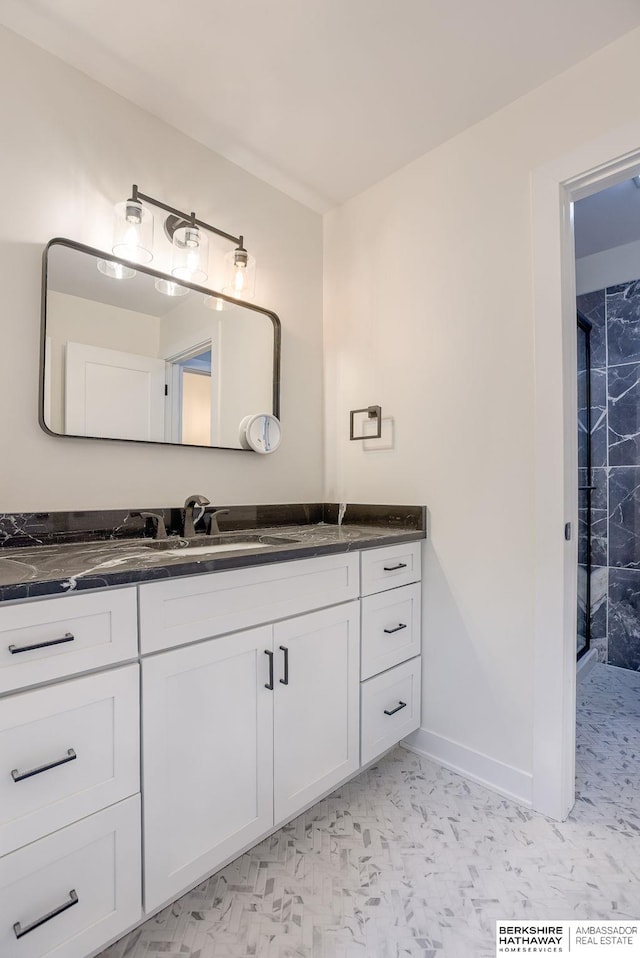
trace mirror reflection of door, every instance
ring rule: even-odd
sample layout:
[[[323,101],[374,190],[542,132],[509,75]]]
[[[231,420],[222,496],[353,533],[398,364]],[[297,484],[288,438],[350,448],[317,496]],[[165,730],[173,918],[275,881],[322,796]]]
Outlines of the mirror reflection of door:
[[[105,438],[119,438],[150,441],[162,441],[164,434],[165,363],[159,359],[70,341],[66,343],[65,425],[67,434]]]
[[[167,368],[169,413],[168,420],[170,432],[169,441],[185,444],[207,446],[216,444],[215,390],[216,386],[212,361],[212,344],[209,342],[170,360]]]

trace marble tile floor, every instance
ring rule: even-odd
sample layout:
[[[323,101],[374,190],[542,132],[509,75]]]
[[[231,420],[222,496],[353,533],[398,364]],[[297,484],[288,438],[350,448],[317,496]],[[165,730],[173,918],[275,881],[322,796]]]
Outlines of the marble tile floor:
[[[640,919],[640,674],[597,664],[578,688],[577,802],[567,821],[559,824],[423,759],[401,747],[102,953],[101,958],[411,958],[494,958],[495,919]]]

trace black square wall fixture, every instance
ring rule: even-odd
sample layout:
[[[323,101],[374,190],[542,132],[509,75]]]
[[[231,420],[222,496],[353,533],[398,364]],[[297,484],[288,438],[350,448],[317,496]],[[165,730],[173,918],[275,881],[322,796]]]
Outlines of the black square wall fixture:
[[[365,408],[350,410],[350,440],[360,440],[381,438],[382,432],[382,419],[381,406],[377,405],[372,405]],[[364,433],[364,423],[374,419],[376,420],[376,433]],[[361,420],[360,425],[359,434],[355,435],[357,426],[356,419],[358,415],[362,417],[364,414],[364,419]]]

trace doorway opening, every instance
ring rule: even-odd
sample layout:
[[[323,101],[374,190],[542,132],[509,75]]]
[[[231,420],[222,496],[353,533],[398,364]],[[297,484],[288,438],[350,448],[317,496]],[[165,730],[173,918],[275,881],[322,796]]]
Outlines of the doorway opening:
[[[578,201],[629,179],[640,170],[640,123],[633,122],[550,162],[532,173],[532,235],[534,266],[535,446],[535,519],[534,690],[532,802],[534,809],[561,821],[567,817],[575,801],[576,719],[576,628],[578,535],[578,504],[576,261],[574,245],[574,208]]]
[[[578,480],[579,514],[578,571],[578,650],[583,632],[590,638],[591,658],[605,666],[640,671],[640,191],[633,177],[575,202],[576,298],[579,321],[588,325],[585,351],[578,333]]]
[[[199,446],[217,445],[218,436],[218,415],[215,400],[217,385],[214,377],[213,345],[211,340],[207,340],[167,359],[167,417],[168,441]]]

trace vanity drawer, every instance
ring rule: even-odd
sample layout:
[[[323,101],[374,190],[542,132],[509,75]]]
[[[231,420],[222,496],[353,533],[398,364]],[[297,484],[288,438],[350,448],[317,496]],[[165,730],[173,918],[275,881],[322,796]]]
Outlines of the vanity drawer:
[[[141,650],[144,654],[251,627],[357,598],[359,593],[359,564],[357,554],[346,553],[307,559],[140,585],[140,634]]]
[[[135,664],[3,698],[0,702],[0,855],[10,851],[139,791],[139,666]]]
[[[361,594],[365,596],[401,586],[421,580],[421,542],[414,542],[399,545],[361,551]]]
[[[419,654],[421,650],[420,619],[421,599],[421,583],[410,585],[362,598],[361,663],[361,679],[367,679]]]
[[[0,955],[4,958],[83,958],[126,930],[141,918],[140,811],[139,796],[134,796],[0,859],[0,898],[2,905],[0,924]],[[37,924],[44,917],[47,921]]]
[[[368,680],[361,685],[361,764],[365,764],[398,742],[420,726],[421,657],[417,657]]]
[[[0,692],[21,688],[137,657],[137,608],[135,587],[95,593],[73,595],[15,603],[0,603]]]

